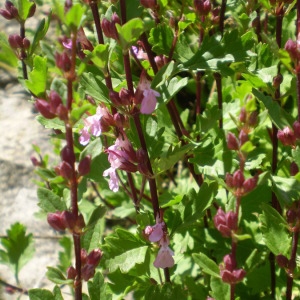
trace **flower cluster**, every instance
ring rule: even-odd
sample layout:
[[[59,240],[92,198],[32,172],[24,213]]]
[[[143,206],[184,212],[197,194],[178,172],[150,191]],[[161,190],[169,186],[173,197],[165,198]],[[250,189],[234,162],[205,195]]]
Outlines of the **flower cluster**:
[[[293,125],[293,129],[287,126],[282,130],[278,130],[277,136],[280,141],[281,141],[283,145],[288,146],[290,146],[294,148],[298,139],[300,139],[300,123],[299,121],[295,121]]]
[[[169,247],[170,242],[168,237],[167,235],[165,223],[158,218],[156,220],[156,224],[153,226],[147,226],[144,231],[145,236],[147,237],[149,241],[154,242],[158,242],[160,248],[158,252],[157,256],[153,264],[156,268],[169,268],[173,266],[174,266],[174,258],[173,260],[174,253]]]
[[[214,216],[213,221],[214,219],[214,224],[217,229],[222,235],[224,237],[232,237],[232,233],[234,233],[238,228],[238,217],[236,213],[232,211],[230,211],[226,213],[220,208],[219,208],[216,215]]]
[[[104,35],[109,38],[114,38],[112,39],[118,40],[119,39],[118,30],[117,32],[116,24],[121,24],[121,22],[119,17],[115,12],[112,14],[111,21],[105,18],[102,20],[101,24]]]
[[[96,267],[97,267],[103,255],[103,253],[100,249],[96,249],[92,250],[89,255],[85,249],[81,249],[81,276],[83,280],[87,281],[94,276]],[[70,266],[67,270],[67,278],[70,279],[75,279],[77,275],[76,269],[72,266]]]
[[[243,269],[237,269],[236,266],[236,261],[233,255],[232,254],[228,254],[223,257],[223,262],[220,266],[220,275],[222,279],[222,281],[231,285],[235,284],[243,280],[243,279],[246,275],[246,271]]]
[[[5,9],[0,9],[0,15],[2,15],[5,19],[10,20],[14,19],[21,23],[23,21],[20,17],[18,8],[10,1],[6,0],[5,3]],[[28,12],[27,18],[31,18],[35,13],[36,9],[36,5],[33,1]]]

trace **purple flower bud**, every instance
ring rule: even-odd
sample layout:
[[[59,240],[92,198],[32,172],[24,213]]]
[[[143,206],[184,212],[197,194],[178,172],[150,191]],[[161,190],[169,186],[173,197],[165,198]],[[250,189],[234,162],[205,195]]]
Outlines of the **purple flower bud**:
[[[60,163],[59,168],[59,172],[60,176],[61,176],[66,179],[68,180],[72,179],[74,172],[73,174],[73,169],[71,165],[68,162],[64,161]]]
[[[237,170],[233,175],[233,182],[232,182],[234,187],[238,188],[242,187],[245,180],[243,173],[241,170]]]
[[[232,254],[228,254],[224,256],[223,260],[225,267],[225,269],[229,271],[233,271],[236,267],[236,261]]]
[[[201,16],[206,16],[211,10],[211,4],[209,0],[194,0],[194,6],[196,10],[199,14]]]
[[[223,237],[231,237],[232,233],[232,231],[236,231],[237,229],[237,222],[238,222],[236,213],[232,211],[230,211],[225,214],[225,212],[220,208],[219,208],[216,215],[213,217],[214,224],[218,231],[221,233]]]
[[[295,121],[293,125],[294,134],[297,139],[300,139],[300,123],[299,121]]]
[[[76,269],[72,266],[70,266],[67,270],[67,279],[75,279],[77,275]]]
[[[122,105],[121,99],[119,95],[120,94],[114,91],[110,91],[109,93],[109,97],[113,104],[113,105],[117,107]]]
[[[30,8],[29,13],[27,18],[31,18],[35,13],[36,9],[36,5],[34,2]]]
[[[50,110],[50,104],[46,101],[42,99],[36,99],[35,106],[36,110],[40,112],[42,115],[43,116],[48,119],[52,119],[55,118],[55,114],[53,114]]]
[[[253,126],[252,127],[256,126],[256,125],[258,121],[258,113],[259,112],[255,111],[251,113],[249,117],[248,122],[249,126]]]
[[[52,90],[51,90],[49,95],[50,111],[55,114],[57,113],[57,109],[60,104],[62,104],[62,100],[58,93],[56,91]]]
[[[257,186],[257,182],[258,180],[257,176],[255,176],[253,177],[248,179],[244,181],[243,185],[244,191],[245,193],[246,191],[246,193],[251,191]]]
[[[58,212],[52,213],[48,213],[47,217],[47,221],[50,226],[54,229],[58,231],[63,231],[67,228],[66,227],[63,221],[62,216],[62,212],[56,211]]]
[[[288,268],[289,262],[288,258],[281,254],[280,254],[276,256],[276,261],[279,267],[282,268]]]
[[[121,100],[122,105],[130,105],[131,103],[131,97],[130,93],[127,89],[123,88],[122,87],[119,93],[119,96]]]
[[[239,148],[238,140],[237,139],[233,133],[229,132],[227,135],[226,139],[227,141],[227,146],[229,150],[238,150]]]
[[[155,9],[157,5],[157,1],[155,0],[140,0],[140,4],[146,8]]]
[[[81,264],[84,265],[86,264],[87,258],[87,252],[83,247],[81,250]]]
[[[292,41],[294,40],[289,39],[288,40],[285,45],[285,49],[289,54],[292,60],[296,60],[298,56],[297,46],[296,42]]]
[[[239,119],[241,123],[246,123],[247,119],[247,113],[245,107],[242,107],[240,112]]]
[[[125,128],[129,127],[129,122],[127,117],[122,114],[118,113],[117,113],[115,114],[114,114],[113,118],[116,126],[120,128]]]
[[[248,141],[248,133],[243,129],[242,128],[239,134],[240,145],[242,145],[246,142]]]
[[[18,10],[15,6],[11,6],[11,7],[9,11],[12,16],[16,19],[18,20],[20,19]]]
[[[8,40],[9,43],[12,48],[15,49],[22,48],[23,46],[23,41],[20,35],[16,34],[12,34],[14,35],[9,35]]]
[[[273,79],[273,86],[274,88],[278,88],[282,82],[283,80],[283,76],[280,74],[276,75]]]
[[[147,163],[147,155],[145,151],[141,148],[137,150],[136,155],[137,155],[138,167],[139,172],[147,177],[153,176],[149,170]]]
[[[102,255],[103,257],[103,252],[99,249],[95,249],[93,250],[89,253],[87,257],[87,262],[85,263],[92,265],[94,265],[95,268],[99,263],[101,259]]]
[[[288,146],[293,146],[295,144],[296,138],[292,129],[288,127],[286,127],[282,130],[278,130],[277,136],[280,141],[281,141],[283,145]]]
[[[65,228],[67,228],[71,230],[71,232],[74,228],[76,224],[77,218],[77,216],[70,211],[63,211],[61,216],[63,224],[64,224]]]
[[[24,49],[28,49],[30,46],[30,41],[26,38],[24,38],[22,42],[23,43],[23,47]]]
[[[33,165],[34,166],[36,167],[41,166],[41,162],[34,156],[31,156],[30,158]]]
[[[86,226],[85,223],[84,219],[82,214],[79,214],[77,217],[75,226],[76,227],[72,230],[76,233],[80,234],[82,231],[82,229]]]
[[[6,19],[9,20],[15,19],[14,18],[9,11],[8,11],[4,9],[0,9],[0,15]]]
[[[231,174],[227,173],[226,172],[225,181],[226,183],[229,188],[233,188],[234,187],[233,182],[233,176]]]
[[[5,7],[9,12],[11,9],[14,5],[11,1],[6,0],[5,3]]]
[[[112,38],[111,27],[111,23],[108,19],[104,18],[103,20],[102,18],[101,25],[102,29],[105,36],[109,38]]]
[[[75,156],[73,149],[72,150],[69,146],[65,145],[67,146],[63,147],[60,153],[61,159],[66,162],[72,166],[75,162],[76,159]]]
[[[86,175],[90,172],[91,162],[91,157],[92,156],[88,155],[82,159],[79,163],[78,168],[78,172],[80,176],[82,176]]]
[[[242,269],[237,269],[239,270],[234,270],[231,272],[227,270],[224,270],[220,271],[220,274],[223,282],[230,284],[236,284],[241,281],[243,280],[243,279],[246,275],[246,271]]]
[[[68,111],[67,107],[62,104],[60,104],[57,108],[56,112],[58,117],[59,117],[59,119],[66,122],[68,119],[69,118]]]
[[[293,176],[295,176],[299,171],[298,165],[294,162],[292,162],[290,166],[290,174]]]
[[[69,72],[71,68],[71,61],[67,53],[63,52],[62,54],[56,53],[55,60],[56,58],[56,63],[57,67],[61,69],[61,70],[65,72]]]
[[[95,266],[93,265],[87,264],[83,266],[81,272],[82,278],[86,281],[87,281],[93,277],[95,273]]]

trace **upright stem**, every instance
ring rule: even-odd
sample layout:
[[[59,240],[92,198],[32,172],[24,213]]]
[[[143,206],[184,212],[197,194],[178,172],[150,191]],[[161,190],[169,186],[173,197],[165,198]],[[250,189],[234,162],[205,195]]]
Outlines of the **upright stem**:
[[[222,90],[222,81],[221,74],[219,73],[214,73],[214,77],[216,81],[217,93],[218,103],[218,107],[221,112],[221,117],[219,121],[219,128],[222,129],[223,127],[222,106],[223,108],[222,101],[223,103]]]
[[[24,49],[21,49],[21,61],[22,67],[23,77],[26,81],[28,78],[27,67],[24,60],[26,58],[26,54]],[[25,37],[25,22],[21,22],[20,25],[20,35],[22,39],[22,41]]]
[[[222,36],[223,36],[224,28],[225,15],[226,7],[227,0],[222,0],[221,8],[220,11],[219,28],[220,31]]]

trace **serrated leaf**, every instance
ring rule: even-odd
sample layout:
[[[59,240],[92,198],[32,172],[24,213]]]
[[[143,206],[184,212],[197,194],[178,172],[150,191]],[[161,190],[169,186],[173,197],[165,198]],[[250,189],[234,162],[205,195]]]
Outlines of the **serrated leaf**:
[[[64,300],[62,296],[62,294],[60,288],[57,286],[55,286],[53,290],[54,299],[57,300]]]
[[[108,63],[109,53],[109,44],[99,44],[94,48],[92,52],[84,51],[96,66],[104,71]]]
[[[57,284],[71,284],[73,283],[73,279],[67,279],[64,275],[59,269],[54,267],[49,267],[48,265],[46,275],[48,279]]]
[[[259,218],[262,224],[261,229],[265,243],[272,253],[276,255],[282,254],[287,255],[289,251],[291,244],[291,237],[290,237],[287,229],[288,225],[283,217],[273,208],[270,205],[264,204],[261,205],[263,212]]]
[[[110,102],[109,97],[109,93],[108,89],[106,85],[102,83],[103,78],[99,76],[95,75],[91,73],[84,73],[81,77],[80,84],[84,89],[87,94],[93,97],[96,101],[96,102],[101,103],[109,104]]]
[[[93,280],[89,280],[87,284],[88,284],[88,288],[90,299],[91,300],[108,300],[112,299],[112,295],[108,293],[108,287],[106,283],[104,282],[104,278],[102,274],[99,272],[97,272],[93,278]]]
[[[160,87],[159,91],[163,100],[164,103],[168,102],[171,99],[184,87],[186,86],[188,82],[188,78],[183,78],[179,80],[177,77],[173,77],[170,81]]]
[[[101,139],[100,138],[96,138],[96,139],[89,143],[84,149],[81,153],[80,155],[80,159],[78,160],[81,160],[88,155],[90,155],[92,159],[93,159],[99,155],[103,152],[103,148]]]
[[[203,253],[193,253],[192,256],[194,260],[203,270],[203,272],[204,272],[214,277],[220,278],[220,270],[218,265],[212,260]]]
[[[225,283],[219,278],[214,277],[212,278],[211,279],[211,283],[212,295],[215,300],[229,300],[230,298],[230,285],[226,283]]]
[[[115,271],[119,268],[122,273],[126,273],[130,271],[131,269],[135,267],[136,264],[140,264],[144,263],[146,259],[146,255],[148,250],[148,246],[143,246],[136,248],[126,251],[120,255],[114,257],[114,258],[110,259],[106,262],[106,266],[109,268],[110,272],[114,272]]]
[[[7,231],[7,238],[1,238],[0,240],[4,250],[1,250],[0,258],[2,263],[6,264],[14,270],[15,276],[18,279],[18,273],[27,262],[32,258],[35,251],[34,246],[33,235],[31,234],[26,235],[26,227],[19,223],[14,223]]]
[[[25,84],[28,89],[36,96],[38,97],[42,97],[45,95],[47,79],[47,57],[35,56],[33,60],[33,67],[32,71],[28,73],[28,80],[25,80]]]
[[[64,134],[65,130],[65,123],[61,120],[57,118],[51,119],[47,119],[41,115],[38,115],[36,118],[36,120],[46,128],[49,129],[53,129],[62,131]]]
[[[123,52],[125,49],[125,51],[139,39],[140,35],[144,32],[144,28],[143,21],[139,18],[133,18],[127,22],[123,25],[116,24],[116,27],[118,31],[121,47],[122,45]]]
[[[32,300],[42,300],[40,299],[47,300],[56,300],[51,291],[44,289],[30,289],[29,292],[29,299]]]
[[[171,50],[174,35],[172,30],[168,25],[164,24],[160,24],[151,29],[149,38],[149,42],[152,46],[153,51],[159,55],[164,55],[169,56],[170,48]]]
[[[50,212],[63,211],[67,209],[65,202],[61,200],[61,198],[55,194],[55,193],[48,189],[44,188],[38,188],[37,192],[38,200],[39,198],[39,202],[38,204],[41,209],[48,213]]]

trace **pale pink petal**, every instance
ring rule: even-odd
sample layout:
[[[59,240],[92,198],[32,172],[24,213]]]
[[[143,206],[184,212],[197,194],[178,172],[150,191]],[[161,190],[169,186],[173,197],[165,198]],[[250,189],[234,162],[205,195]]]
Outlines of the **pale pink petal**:
[[[150,114],[155,110],[157,102],[155,94],[153,90],[149,89],[144,91],[143,93],[144,97],[141,104],[140,112],[143,114]]]
[[[149,241],[153,242],[157,242],[161,240],[163,236],[163,232],[162,225],[164,223],[159,223],[157,224],[152,227],[153,229],[152,233],[149,236]]]
[[[168,247],[167,248],[163,247],[161,247],[155,260],[153,264],[156,268],[169,268],[174,266],[174,260],[172,256],[174,255],[173,251]]]
[[[90,135],[86,127],[81,131],[81,134],[79,138],[79,143],[84,146],[88,144],[90,140]]]
[[[106,176],[110,176],[109,187],[113,192],[117,192],[119,190],[119,186],[118,179],[116,174],[116,170],[113,168],[109,168],[103,172],[103,176],[106,177]]]

